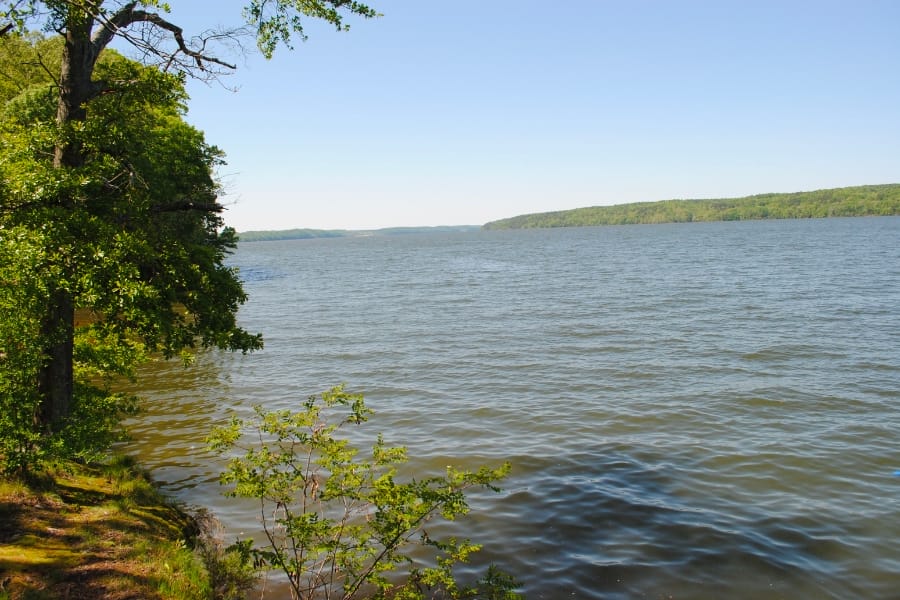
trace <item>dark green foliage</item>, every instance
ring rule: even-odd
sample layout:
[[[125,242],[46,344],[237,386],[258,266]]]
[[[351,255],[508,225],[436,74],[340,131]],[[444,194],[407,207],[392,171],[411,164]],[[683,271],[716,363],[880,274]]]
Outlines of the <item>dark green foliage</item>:
[[[830,189],[807,192],[757,195],[738,199],[674,200],[581,208],[570,210],[517,216],[484,224],[484,229],[512,229],[691,222],[698,221],[715,221],[812,218],[899,215],[900,211],[900,184],[888,184]]]
[[[134,401],[108,392],[113,378],[133,375],[134,366],[150,351],[172,357],[199,345],[246,351],[261,347],[261,338],[236,326],[236,311],[246,298],[236,273],[224,261],[237,242],[233,230],[223,227],[214,172],[223,155],[182,119],[186,97],[181,79],[107,52],[95,69],[109,90],[92,101],[87,120],[59,126],[55,119],[56,99],[47,73],[26,70],[11,79],[22,83],[1,89],[7,94],[0,117],[0,422],[0,470],[20,470],[50,457],[90,458],[116,438],[119,418],[133,410]],[[74,391],[63,422],[48,422],[41,409],[40,376],[48,348],[68,337],[74,362]],[[20,56],[23,65],[55,55],[53,44],[42,40],[30,43],[15,37],[0,39],[0,57]],[[77,328],[47,328],[48,304],[60,290],[72,299]],[[54,148],[61,136],[77,140],[84,159],[82,166],[61,168],[53,164]]]
[[[48,435],[35,423],[41,400],[35,383],[41,366],[43,333],[40,324],[40,316],[47,292],[57,273],[56,269],[47,269],[46,242],[40,234],[21,226],[0,229],[0,363],[0,472],[26,472],[46,460],[69,459],[88,461],[96,458],[122,436],[117,426],[120,419],[135,410],[135,398],[109,391],[110,376],[128,372],[142,353],[132,345],[99,338],[93,328],[86,327],[79,330],[75,346],[80,376],[76,385],[71,418],[67,425]]]

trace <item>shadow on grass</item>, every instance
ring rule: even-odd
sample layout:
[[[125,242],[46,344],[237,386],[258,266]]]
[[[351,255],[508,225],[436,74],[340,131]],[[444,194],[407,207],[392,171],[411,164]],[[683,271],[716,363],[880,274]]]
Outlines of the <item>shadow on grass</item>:
[[[161,598],[160,590],[174,585],[185,588],[197,586],[184,541],[194,534],[192,519],[160,497],[145,479],[117,480],[94,470],[76,476],[60,475],[51,490],[30,491],[26,485],[0,488],[0,598],[40,600],[62,598],[73,600],[104,598],[114,600],[137,598]]]

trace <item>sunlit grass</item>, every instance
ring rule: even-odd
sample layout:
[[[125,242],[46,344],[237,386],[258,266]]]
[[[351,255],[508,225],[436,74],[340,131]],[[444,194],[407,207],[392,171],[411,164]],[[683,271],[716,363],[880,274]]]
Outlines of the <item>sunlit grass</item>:
[[[180,599],[206,599],[214,597],[205,563],[192,547],[198,532],[195,521],[161,495],[131,460],[118,458],[105,465],[88,467],[70,464],[54,470],[36,484],[10,480],[0,481],[0,573],[4,574],[0,586],[0,599],[45,599],[66,598],[76,585],[80,593],[93,592],[98,597],[125,595],[129,597]]]

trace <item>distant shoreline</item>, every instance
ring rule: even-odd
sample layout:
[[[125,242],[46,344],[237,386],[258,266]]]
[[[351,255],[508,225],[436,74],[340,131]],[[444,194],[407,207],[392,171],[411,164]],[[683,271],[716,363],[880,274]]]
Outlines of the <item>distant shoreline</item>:
[[[305,239],[336,238],[355,237],[390,236],[430,233],[447,233],[477,231],[481,229],[481,225],[464,225],[460,226],[410,227],[396,227],[371,230],[333,230],[295,229],[272,231],[248,231],[238,233],[240,242],[271,241]]]
[[[569,210],[526,214],[489,222],[483,225],[438,226],[432,227],[396,227],[367,230],[335,230],[303,229],[244,231],[238,234],[240,242],[407,235],[417,234],[470,232],[484,230],[570,227],[749,220],[761,220],[900,215],[900,184],[883,184],[826,189],[806,192],[762,194],[738,198],[706,199],[679,199],[577,208]]]
[[[490,222],[482,227],[487,230],[595,226],[606,225],[651,224],[695,222],[843,217],[900,215],[900,184],[886,184],[817,190],[808,192],[763,194],[739,198],[685,200],[681,199],[580,208],[562,211],[528,214]]]

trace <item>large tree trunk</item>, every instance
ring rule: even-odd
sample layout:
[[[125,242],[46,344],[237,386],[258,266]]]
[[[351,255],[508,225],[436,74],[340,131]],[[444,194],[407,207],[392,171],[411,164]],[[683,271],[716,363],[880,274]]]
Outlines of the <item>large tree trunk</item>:
[[[42,333],[47,343],[45,350],[45,362],[40,376],[39,389],[42,399],[39,416],[41,428],[47,434],[54,432],[60,427],[71,412],[74,382],[73,371],[74,305],[71,293],[66,290],[57,290],[51,295],[42,327]]]
[[[91,38],[91,17],[74,8],[70,8],[66,27],[64,48],[62,54],[59,97],[57,113],[57,123],[65,131],[68,125],[86,119],[86,102],[91,99],[93,70],[95,58]],[[82,144],[66,135],[55,149],[54,164],[55,168],[76,168],[82,166],[85,160],[82,150]]]
[[[41,332],[46,343],[44,350],[44,363],[39,378],[39,389],[42,401],[38,417],[41,429],[48,434],[58,430],[71,413],[73,403],[74,377],[73,367],[75,296],[70,286],[74,273],[67,273],[66,281],[60,282],[60,287],[50,293]],[[92,78],[95,56],[91,41],[92,18],[75,8],[70,8],[67,21],[60,79],[60,91],[57,114],[57,122],[63,135],[54,152],[54,167],[61,169],[77,168],[85,164],[83,146],[75,136],[70,135],[72,124],[86,119],[86,102],[92,97]],[[75,199],[62,199],[63,211],[74,209]],[[77,243],[77,233],[71,231],[73,239]]]

